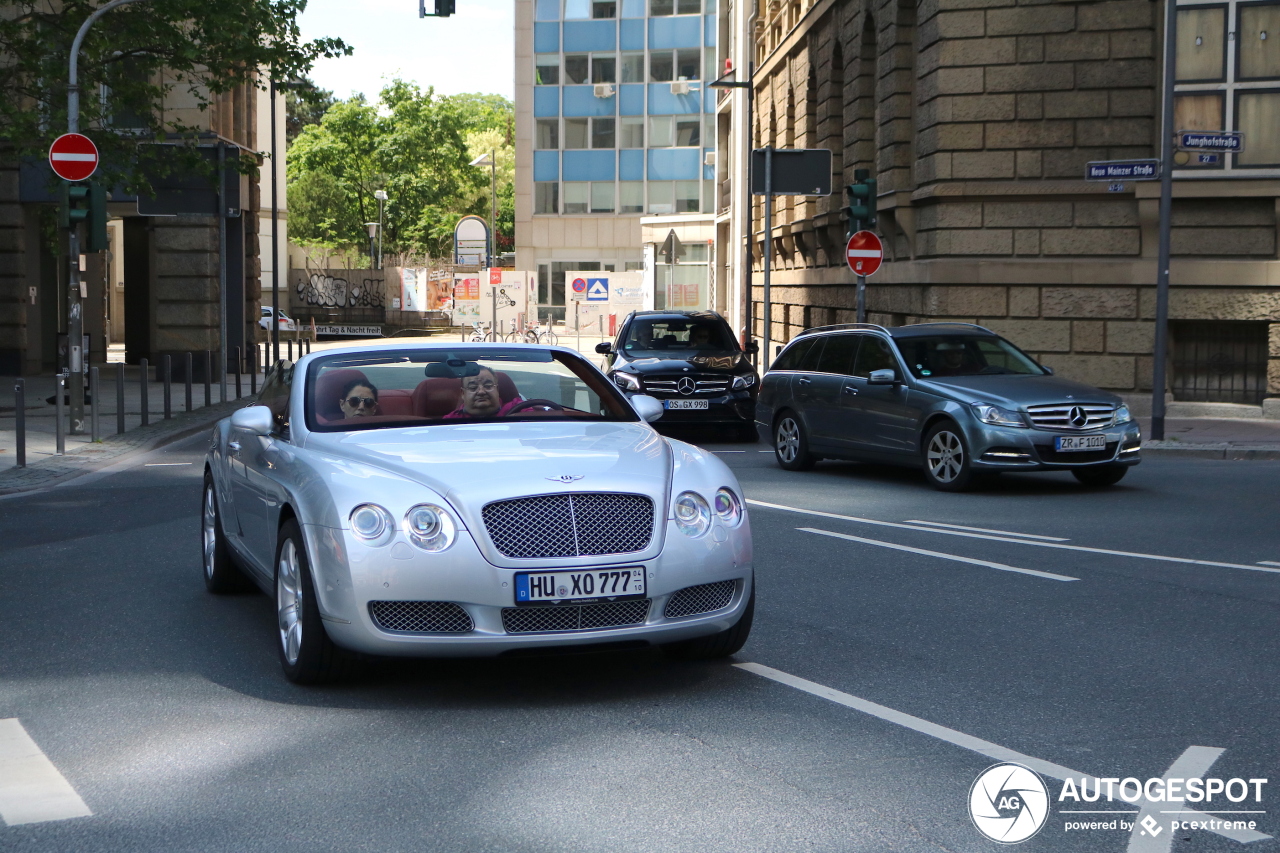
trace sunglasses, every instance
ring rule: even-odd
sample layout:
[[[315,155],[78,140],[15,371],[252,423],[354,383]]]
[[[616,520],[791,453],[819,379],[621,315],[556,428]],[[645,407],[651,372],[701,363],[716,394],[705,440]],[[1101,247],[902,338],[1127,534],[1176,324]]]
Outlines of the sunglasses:
[[[475,392],[482,389],[487,392],[496,389],[496,383],[492,381],[485,381],[481,383],[468,383],[463,386],[464,390],[474,393]]]
[[[363,405],[371,408],[375,406],[377,402],[375,398],[367,397],[352,396],[344,400],[349,408],[357,408]]]

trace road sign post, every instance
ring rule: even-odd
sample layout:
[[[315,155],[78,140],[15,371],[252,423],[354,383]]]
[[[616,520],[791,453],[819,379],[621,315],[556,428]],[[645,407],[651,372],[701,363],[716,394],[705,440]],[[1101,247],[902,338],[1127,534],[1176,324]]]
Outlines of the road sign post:
[[[857,322],[862,323],[866,322],[865,288],[867,276],[875,273],[881,266],[883,259],[883,244],[877,235],[869,231],[861,230],[851,235],[846,246],[846,263],[857,276],[856,313]]]

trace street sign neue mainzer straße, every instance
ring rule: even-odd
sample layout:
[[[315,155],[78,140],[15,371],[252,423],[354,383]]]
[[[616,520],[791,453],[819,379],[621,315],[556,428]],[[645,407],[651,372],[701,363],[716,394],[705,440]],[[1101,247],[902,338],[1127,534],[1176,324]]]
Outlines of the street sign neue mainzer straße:
[[[1108,182],[1125,180],[1141,181],[1146,180],[1158,180],[1160,176],[1160,161],[1156,159],[1140,159],[1142,160],[1096,161],[1087,163],[1085,181]]]

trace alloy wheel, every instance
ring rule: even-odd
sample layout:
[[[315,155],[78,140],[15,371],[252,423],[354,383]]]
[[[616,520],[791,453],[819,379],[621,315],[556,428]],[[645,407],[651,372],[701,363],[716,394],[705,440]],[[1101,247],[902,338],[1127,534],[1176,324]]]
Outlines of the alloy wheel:
[[[202,523],[202,536],[204,567],[207,579],[212,579],[214,572],[214,561],[217,542],[217,532],[216,499],[213,484],[207,484],[205,490]]]
[[[290,665],[297,663],[302,644],[302,583],[300,561],[296,546],[292,538],[287,538],[282,544],[277,569],[277,593],[278,623],[282,650],[285,658]]]
[[[929,444],[927,451],[927,458],[930,472],[935,479],[942,483],[951,483],[962,473],[964,459],[964,451],[962,443],[957,435],[947,430],[942,430],[935,434]]]
[[[796,460],[799,450],[799,427],[793,419],[789,417],[783,419],[779,424],[776,436],[776,450],[780,459],[785,463],[790,464]]]

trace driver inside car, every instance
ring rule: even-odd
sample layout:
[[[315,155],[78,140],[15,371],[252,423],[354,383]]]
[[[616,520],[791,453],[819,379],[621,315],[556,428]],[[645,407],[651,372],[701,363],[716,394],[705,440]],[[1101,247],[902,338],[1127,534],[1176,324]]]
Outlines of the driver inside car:
[[[488,367],[481,367],[476,375],[463,377],[462,382],[460,403],[455,410],[444,416],[444,418],[495,417],[505,415],[525,401],[518,394],[506,404],[502,403],[495,374]]]

